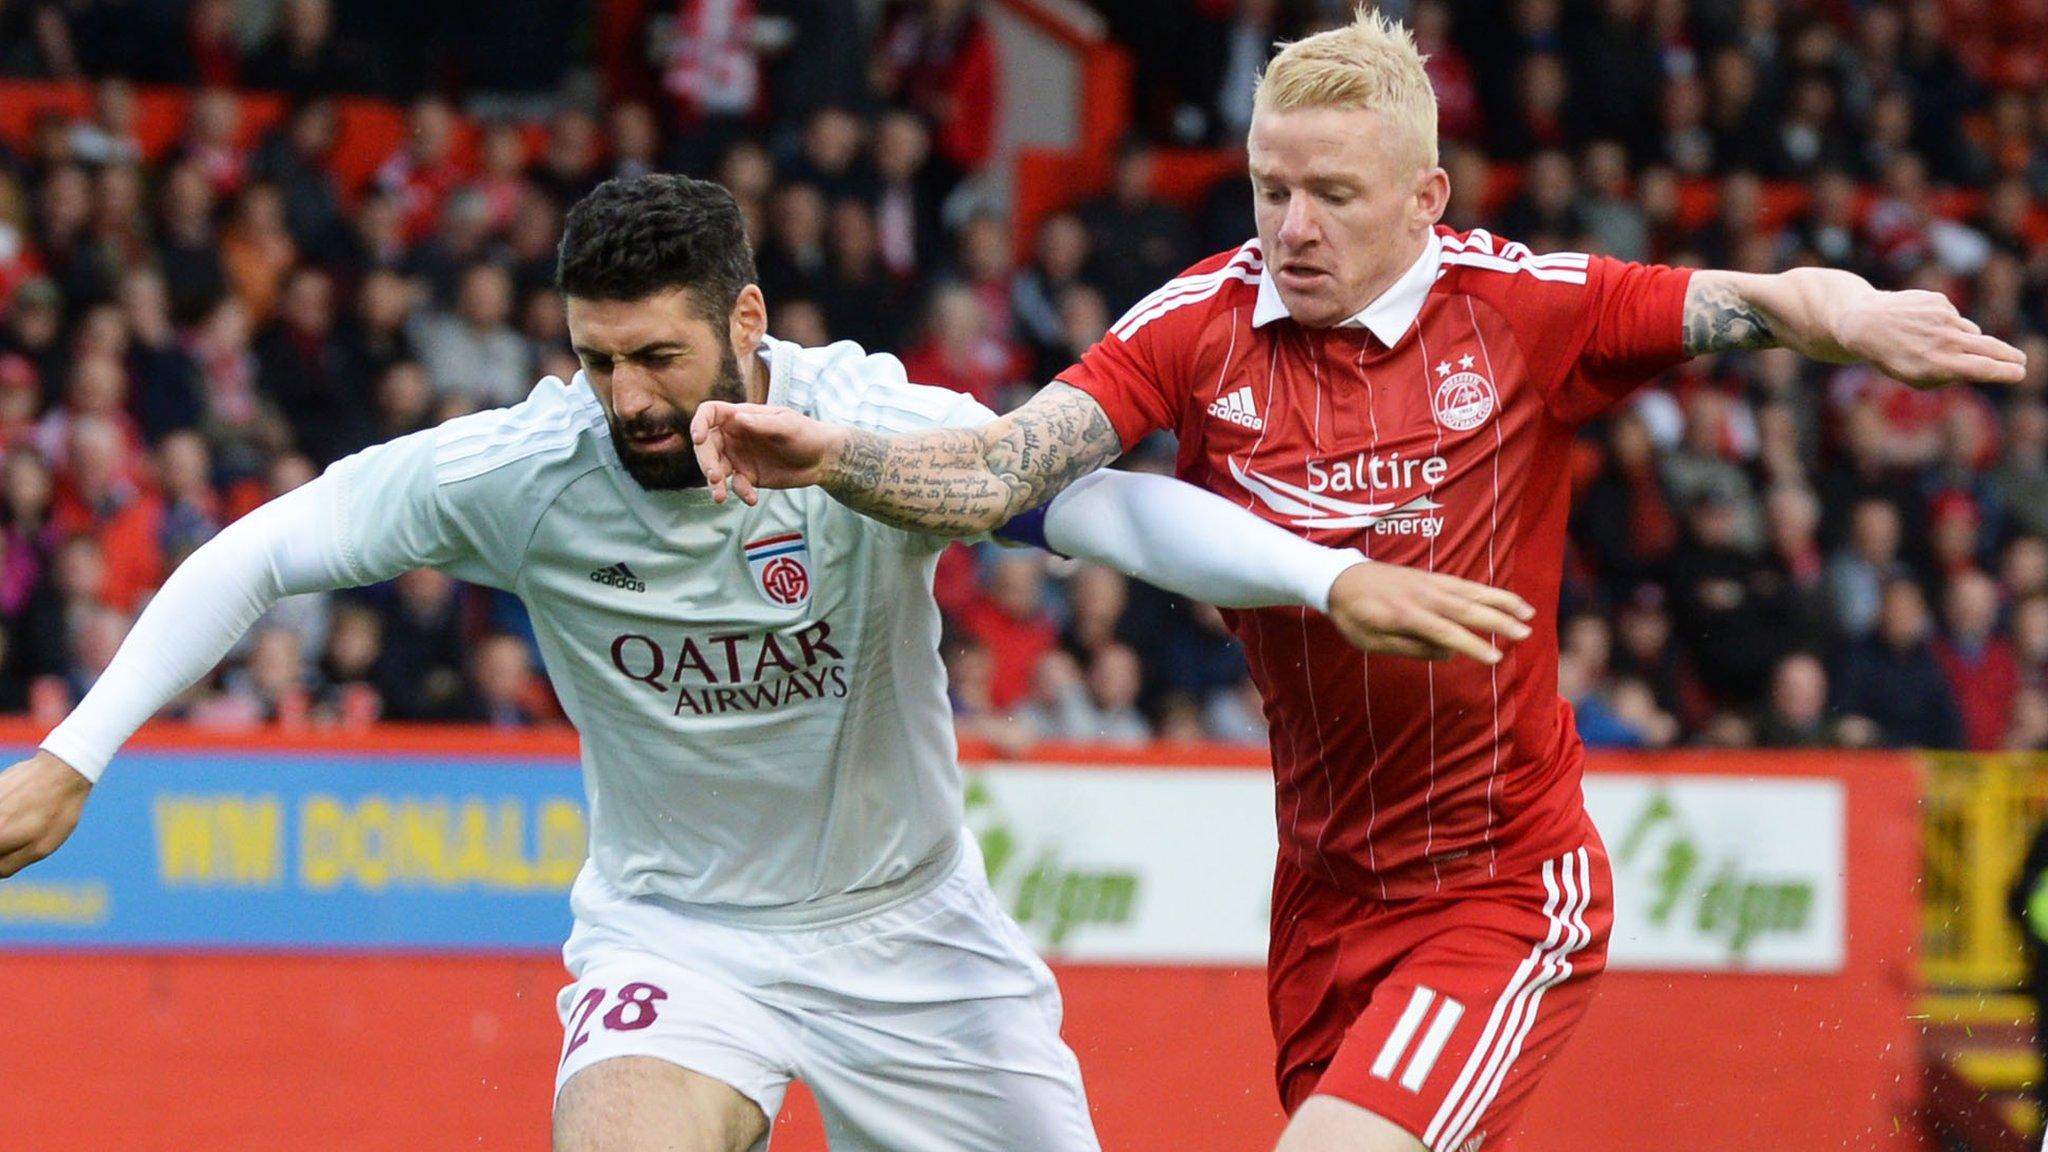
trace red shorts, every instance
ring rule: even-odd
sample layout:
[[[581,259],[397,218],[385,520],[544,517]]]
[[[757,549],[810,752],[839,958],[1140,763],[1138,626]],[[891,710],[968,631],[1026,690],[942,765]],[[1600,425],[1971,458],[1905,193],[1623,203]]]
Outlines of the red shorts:
[[[1498,1151],[1547,1064],[1577,1026],[1605,963],[1612,918],[1612,880],[1604,847],[1588,822],[1585,845],[1525,873],[1487,878],[1435,896],[1388,903],[1339,892],[1282,859],[1276,877],[1268,998],[1278,1047],[1278,1080],[1284,1106],[1290,1115],[1312,1094],[1327,1094],[1359,1105],[1411,1132],[1434,1152]]]

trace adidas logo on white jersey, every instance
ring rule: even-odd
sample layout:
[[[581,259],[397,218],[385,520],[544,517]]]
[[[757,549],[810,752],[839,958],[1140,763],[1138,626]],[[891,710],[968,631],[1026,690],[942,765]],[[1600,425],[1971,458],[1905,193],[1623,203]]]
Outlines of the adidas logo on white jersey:
[[[1255,431],[1263,431],[1265,421],[1257,414],[1250,385],[1246,385],[1216,400],[1206,409],[1209,415],[1234,423]]]
[[[589,577],[593,582],[637,593],[646,591],[646,585],[625,563],[621,562],[610,566],[591,571]]]

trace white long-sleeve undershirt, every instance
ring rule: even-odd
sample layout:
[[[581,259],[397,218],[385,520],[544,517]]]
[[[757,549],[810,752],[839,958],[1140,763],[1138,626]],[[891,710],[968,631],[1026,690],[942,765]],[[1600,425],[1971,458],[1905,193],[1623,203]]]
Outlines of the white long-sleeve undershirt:
[[[182,564],[151,601],[101,677],[71,715],[49,734],[41,746],[93,781],[99,778],[120,746],[157,711],[208,673],[267,608],[283,597],[362,584],[345,550],[331,473],[265,505],[226,528]],[[1162,476],[1104,471],[1077,481],[1048,505],[1044,525],[1047,543],[1067,555],[1100,563],[1160,587],[1229,608],[1300,604],[1323,611],[1337,574],[1364,559],[1358,552],[1315,546],[1206,491]]]

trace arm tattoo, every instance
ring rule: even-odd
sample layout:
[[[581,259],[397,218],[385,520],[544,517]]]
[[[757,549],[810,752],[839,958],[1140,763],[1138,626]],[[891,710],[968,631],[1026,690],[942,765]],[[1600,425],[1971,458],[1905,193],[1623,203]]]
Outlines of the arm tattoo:
[[[1683,350],[1688,357],[1734,350],[1757,349],[1777,346],[1779,342],[1766,317],[1730,283],[1696,275],[1688,289],[1683,312]]]
[[[1106,464],[1121,452],[1121,440],[1097,401],[1070,385],[1054,383],[1009,416],[975,429],[945,429],[895,436],[856,431],[822,485],[831,495],[858,512],[902,528],[941,535],[966,536],[993,529],[1013,517],[1052,498],[1079,477]]]

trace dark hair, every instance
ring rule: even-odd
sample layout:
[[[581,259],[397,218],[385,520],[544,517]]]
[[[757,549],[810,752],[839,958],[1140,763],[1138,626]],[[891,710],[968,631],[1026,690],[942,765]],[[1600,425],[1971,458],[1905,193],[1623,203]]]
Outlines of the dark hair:
[[[692,291],[707,319],[719,324],[729,315],[744,287],[758,280],[740,209],[731,194],[720,185],[679,175],[649,174],[606,181],[572,207],[566,217],[558,252],[557,286],[565,296],[594,300],[638,300],[679,286]]]

